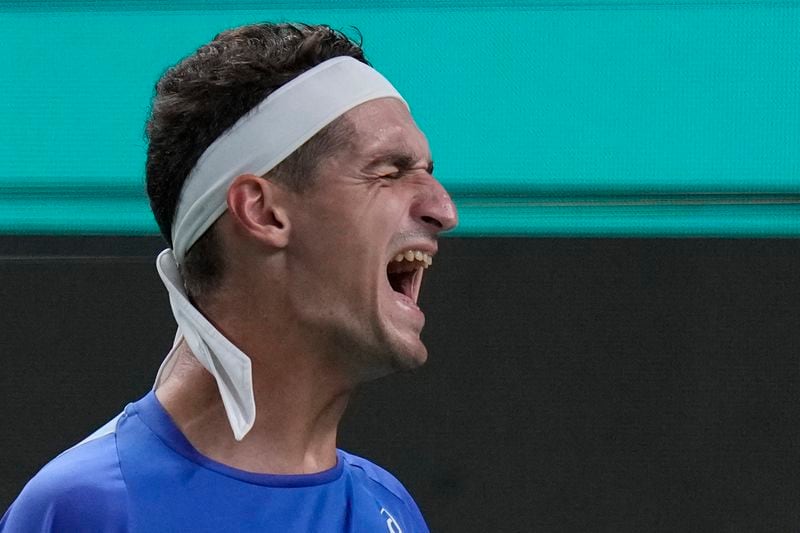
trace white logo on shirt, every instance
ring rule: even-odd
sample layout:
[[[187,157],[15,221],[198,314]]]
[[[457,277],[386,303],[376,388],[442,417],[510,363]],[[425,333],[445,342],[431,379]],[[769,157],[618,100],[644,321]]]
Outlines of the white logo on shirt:
[[[382,508],[380,512],[386,519],[387,530],[391,533],[402,533],[402,530],[397,522],[394,518],[389,512],[389,511],[384,508]]]

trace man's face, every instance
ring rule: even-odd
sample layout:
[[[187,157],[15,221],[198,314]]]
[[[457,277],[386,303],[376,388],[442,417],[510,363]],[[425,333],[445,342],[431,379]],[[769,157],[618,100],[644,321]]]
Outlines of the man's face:
[[[362,104],[345,114],[356,131],[348,146],[322,162],[313,185],[309,189],[291,196],[289,217],[291,228],[287,253],[288,301],[302,328],[322,351],[344,362],[359,379],[381,375],[396,369],[412,368],[425,362],[428,353],[420,338],[425,318],[417,302],[425,266],[437,252],[437,235],[457,224],[456,208],[439,182],[431,175],[432,165],[428,143],[401,101],[385,98]]]

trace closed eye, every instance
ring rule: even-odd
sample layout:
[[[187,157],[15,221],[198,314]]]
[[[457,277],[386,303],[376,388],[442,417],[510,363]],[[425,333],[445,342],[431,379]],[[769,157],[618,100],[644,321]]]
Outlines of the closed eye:
[[[394,152],[376,157],[371,163],[366,166],[365,170],[368,174],[375,173],[382,179],[393,180],[399,179],[405,175],[417,171],[424,170],[432,176],[434,167],[432,160],[425,161],[415,157],[411,154],[403,152],[394,153]],[[388,169],[395,170],[394,172],[381,173]]]
[[[425,172],[432,176],[434,168],[432,163],[425,168],[413,167],[401,168],[395,172],[384,174],[380,176],[382,179],[395,180],[402,178],[406,175],[411,174],[417,172]]]

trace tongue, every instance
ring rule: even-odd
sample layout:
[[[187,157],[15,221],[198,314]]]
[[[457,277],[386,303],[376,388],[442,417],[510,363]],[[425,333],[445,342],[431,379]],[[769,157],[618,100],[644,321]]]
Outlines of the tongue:
[[[413,273],[408,273],[402,276],[401,281],[400,292],[409,298],[413,300],[413,283],[414,277]]]
[[[393,290],[413,300],[413,288],[414,272],[395,272],[388,274],[389,283]]]

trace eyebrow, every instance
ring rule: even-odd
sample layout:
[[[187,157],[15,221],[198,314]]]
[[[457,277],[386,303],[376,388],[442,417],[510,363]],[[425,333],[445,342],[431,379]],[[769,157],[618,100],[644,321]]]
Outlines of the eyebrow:
[[[383,165],[396,167],[401,173],[415,168],[415,166],[420,160],[408,152],[399,151],[380,154],[369,162],[364,170],[370,170]],[[426,167],[426,171],[432,175],[434,168],[433,160],[429,160]]]

